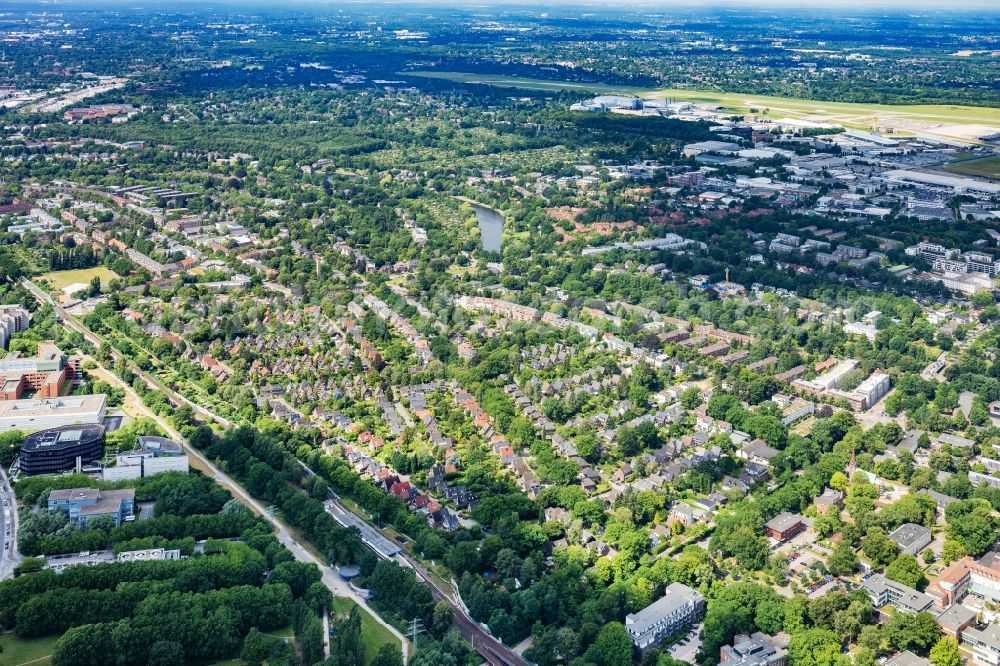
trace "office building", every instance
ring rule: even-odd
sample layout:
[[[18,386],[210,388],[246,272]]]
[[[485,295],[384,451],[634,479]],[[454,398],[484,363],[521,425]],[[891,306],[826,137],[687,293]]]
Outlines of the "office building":
[[[14,334],[27,330],[30,324],[30,314],[25,308],[14,305],[0,306],[0,347],[7,350],[11,338]]]
[[[110,481],[143,478],[170,471],[189,472],[189,458],[178,443],[166,438],[149,436],[140,436],[137,441],[138,449],[117,454],[115,466],[103,468],[102,476],[105,481]]]
[[[786,653],[785,647],[777,644],[776,639],[761,632],[756,632],[752,635],[740,634],[735,637],[732,645],[723,646],[720,650],[720,664],[726,664],[730,666],[784,666]]]
[[[977,619],[976,612],[962,605],[954,604],[939,614],[936,619],[939,626],[944,634],[957,640],[961,640],[961,634],[967,628],[975,624]]]
[[[71,522],[81,527],[85,527],[89,521],[100,516],[111,516],[116,527],[134,518],[135,489],[109,490],[100,490],[92,488],[74,488],[76,489],[53,490],[48,497],[48,512],[50,516],[59,511],[67,514]]]
[[[45,430],[28,435],[22,444],[18,460],[18,467],[21,474],[28,475],[53,474],[80,469],[85,465],[101,459],[104,452],[104,437],[105,429],[103,425],[87,424],[85,425],[68,425]]]
[[[888,604],[894,606],[897,610],[916,613],[928,609],[934,602],[933,598],[905,585],[889,579],[881,574],[875,574],[863,582],[862,586],[868,594],[874,607],[878,609]]]
[[[960,601],[968,592],[983,598],[992,603],[1000,602],[1000,565],[992,553],[988,553],[977,561],[968,556],[951,563],[928,586],[927,593],[935,598],[937,605],[942,608],[946,608]]]
[[[643,650],[656,646],[663,638],[689,627],[701,617],[705,607],[705,599],[700,593],[684,584],[674,582],[667,587],[664,596],[640,611],[626,616],[625,627],[636,648]]]
[[[973,662],[979,666],[1000,666],[1000,625],[990,624],[981,630],[974,627],[969,627],[962,632],[962,641],[972,648]]]
[[[807,526],[803,517],[799,514],[784,512],[773,518],[764,525],[764,529],[767,535],[779,541],[785,541],[805,530]]]
[[[72,425],[102,424],[106,415],[106,396],[102,394],[94,394],[56,398],[28,399],[6,401],[0,401],[0,432],[10,430],[20,430],[26,432]]]
[[[65,384],[81,376],[80,359],[67,357],[51,340],[39,344],[37,354],[33,357],[23,357],[18,353],[11,353],[0,360],[0,400],[18,400],[26,390],[34,392],[36,398],[54,398],[62,395]]]

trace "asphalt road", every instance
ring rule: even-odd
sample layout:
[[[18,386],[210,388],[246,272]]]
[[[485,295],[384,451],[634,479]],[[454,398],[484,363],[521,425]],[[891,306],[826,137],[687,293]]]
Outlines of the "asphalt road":
[[[217,482],[228,488],[239,500],[267,519],[275,529],[279,540],[299,561],[316,563],[322,573],[324,584],[337,596],[350,598],[370,612],[374,618],[401,641],[405,664],[408,660],[407,639],[394,627],[387,623],[358,596],[351,587],[330,568],[324,565],[297,541],[292,536],[284,525],[235,481],[219,469],[199,451],[191,446],[164,420],[154,416],[161,426],[181,443],[190,456],[213,475]],[[490,666],[531,666],[531,663],[494,638],[469,616],[460,600],[452,590],[443,588],[428,575],[424,566],[407,554],[398,555],[403,564],[413,569],[418,577],[429,586],[435,600],[448,602],[452,607],[455,623],[461,633]],[[192,402],[166,386],[157,378],[129,363],[130,369],[150,386],[162,392],[174,405],[187,404],[198,414],[225,427],[232,426],[228,420]],[[22,283],[39,301],[49,304],[68,327],[81,333],[88,342],[100,348],[104,341],[78,321],[29,280],[22,278]],[[110,353],[114,361],[124,357],[111,347]]]
[[[179,432],[163,419],[147,409],[146,414],[154,419],[170,436],[181,444],[196,466],[213,476],[217,483],[225,487],[241,502],[266,519],[275,530],[277,538],[293,555],[298,561],[316,564],[322,575],[322,581],[334,595],[349,598],[367,610],[371,615],[400,641],[405,665],[408,661],[409,655],[407,639],[394,627],[386,622],[359,597],[339,575],[323,563],[293,537],[288,528],[261,503],[250,495],[241,485],[220,469],[200,451],[189,445]],[[87,341],[99,347],[103,342],[100,338],[49,298],[44,292],[28,280],[21,280],[26,288],[40,301],[51,305],[66,326],[81,333]],[[184,403],[191,404],[197,413],[226,427],[231,425],[229,421],[189,401],[164,385],[156,378],[129,363],[129,367],[150,386],[160,391],[176,406]],[[127,392],[132,393],[137,405],[143,405],[130,386],[124,385]],[[112,359],[122,358],[118,352],[111,348]]]
[[[0,580],[4,580],[13,576],[13,571],[21,558],[17,551],[17,533],[18,521],[16,501],[5,472],[0,468],[0,502],[3,506],[2,519],[2,526],[0,526],[0,540],[2,540],[2,550],[0,550]]]

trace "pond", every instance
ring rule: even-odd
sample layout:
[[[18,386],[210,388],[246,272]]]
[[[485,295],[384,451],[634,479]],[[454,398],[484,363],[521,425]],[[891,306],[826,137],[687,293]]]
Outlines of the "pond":
[[[479,227],[481,236],[481,240],[484,250],[497,253],[501,253],[501,242],[503,230],[503,218],[499,211],[481,204],[470,202],[474,209]]]

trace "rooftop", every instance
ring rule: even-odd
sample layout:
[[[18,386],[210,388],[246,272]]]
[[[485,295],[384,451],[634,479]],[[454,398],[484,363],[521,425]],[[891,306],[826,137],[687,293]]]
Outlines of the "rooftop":
[[[888,536],[904,549],[923,540],[928,539],[931,535],[930,530],[922,526],[912,523],[904,523]]]
[[[780,533],[783,533],[803,522],[803,517],[799,514],[784,512],[773,518],[765,524],[765,527]]]
[[[53,398],[0,401],[0,419],[11,419],[20,418],[27,419],[47,416],[57,413],[68,415],[77,414],[82,416],[91,415],[104,409],[106,402],[106,396],[102,394],[87,395]]]
[[[663,597],[636,613],[626,616],[626,624],[631,634],[642,634],[662,619],[677,609],[687,604],[698,606],[704,603],[704,599],[700,593],[684,584],[674,582],[667,587]]]

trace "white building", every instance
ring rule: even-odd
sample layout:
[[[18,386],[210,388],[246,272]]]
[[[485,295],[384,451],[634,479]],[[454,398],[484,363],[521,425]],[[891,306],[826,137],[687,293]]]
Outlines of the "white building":
[[[178,443],[165,438],[150,436],[140,436],[138,440],[138,448],[132,451],[120,453],[116,456],[116,463],[114,467],[105,467],[102,472],[103,480],[108,481],[128,480],[148,477],[165,472],[176,471],[185,473],[189,472],[189,458]]]
[[[695,590],[683,584],[674,582],[667,587],[664,596],[640,611],[626,616],[625,626],[636,648],[643,650],[656,646],[662,639],[695,623],[700,617],[705,607],[705,598]]]
[[[877,331],[876,326],[873,324],[858,322],[851,322],[843,326],[844,332],[853,335],[863,336],[872,341],[875,339]]]
[[[17,430],[28,432],[76,424],[102,424],[106,415],[106,397],[103,393],[93,395],[71,396],[56,398],[31,399],[0,401],[0,431]]]

